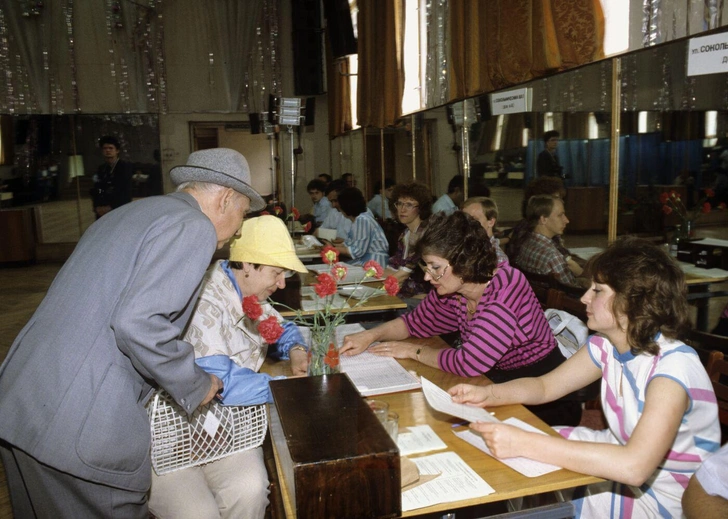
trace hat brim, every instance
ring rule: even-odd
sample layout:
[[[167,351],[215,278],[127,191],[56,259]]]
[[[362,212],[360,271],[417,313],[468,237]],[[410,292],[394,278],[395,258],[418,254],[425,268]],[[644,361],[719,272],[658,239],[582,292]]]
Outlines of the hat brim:
[[[250,199],[250,211],[255,212],[264,209],[266,205],[262,197],[248,184],[230,175],[210,169],[201,167],[184,165],[173,167],[170,171],[170,177],[173,183],[177,185],[187,182],[205,182],[219,185],[231,188],[244,195]]]
[[[230,261],[243,261],[256,264],[281,268],[294,271],[305,274],[308,270],[296,255],[294,251],[276,254],[270,254],[262,250],[257,250],[253,252],[249,251],[245,254],[235,255],[231,250]]]

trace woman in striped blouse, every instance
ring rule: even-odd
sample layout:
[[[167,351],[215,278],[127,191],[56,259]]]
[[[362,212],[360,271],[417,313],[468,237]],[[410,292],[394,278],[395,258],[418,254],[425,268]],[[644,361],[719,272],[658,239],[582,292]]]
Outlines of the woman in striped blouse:
[[[348,336],[341,351],[349,355],[359,354],[375,342],[380,342],[369,350],[374,353],[397,358],[409,358],[460,376],[471,377],[486,374],[493,381],[503,381],[526,376],[538,376],[549,372],[564,361],[538,301],[523,274],[507,264],[497,264],[497,256],[485,231],[478,221],[458,210],[450,216],[438,215],[431,216],[429,226],[416,246],[423,260],[421,266],[433,288],[426,298],[409,314],[372,329]],[[532,407],[533,411],[548,423],[578,423],[581,415],[580,404],[567,397],[562,401]],[[441,349],[421,345],[406,339],[429,337],[459,330],[462,340],[462,347]]]

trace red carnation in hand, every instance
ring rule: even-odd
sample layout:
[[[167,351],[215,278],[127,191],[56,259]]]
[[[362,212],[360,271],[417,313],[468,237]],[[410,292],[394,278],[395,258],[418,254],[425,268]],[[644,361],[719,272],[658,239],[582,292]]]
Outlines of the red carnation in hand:
[[[337,249],[331,245],[327,245],[322,249],[321,254],[322,260],[326,263],[332,265],[338,261],[339,253]]]
[[[710,203],[709,202],[705,202],[702,206],[701,208],[701,212],[705,214],[710,213],[712,209],[712,207]]]
[[[339,280],[341,280],[345,278],[347,274],[348,270],[346,265],[340,263],[335,265],[334,265],[331,272],[332,275]]]
[[[299,220],[300,216],[300,213],[298,209],[294,207],[291,209],[291,213],[294,221],[295,221]]]
[[[335,368],[339,366],[340,360],[339,352],[333,343],[330,343],[327,353],[324,359],[325,364],[331,368]]]
[[[257,296],[251,295],[243,298],[242,307],[244,314],[252,320],[255,321],[262,315],[263,311],[261,306],[258,301]]]
[[[274,316],[270,316],[258,323],[258,330],[264,341],[269,344],[272,344],[278,341],[283,332],[283,327],[278,322],[277,318]]]
[[[377,262],[373,260],[369,260],[362,266],[366,272],[366,276],[369,277],[381,278],[383,276],[384,270],[382,266]]]
[[[666,205],[663,205],[662,210],[665,215],[670,215],[673,211],[673,210],[670,206]]]
[[[400,288],[399,284],[396,278],[390,275],[386,279],[384,283],[384,287],[386,291],[390,296],[394,296],[399,292]]]
[[[664,205],[665,204],[667,204],[669,196],[670,196],[669,193],[665,192],[664,192],[660,194],[659,199],[660,203]]]
[[[336,282],[332,276],[326,273],[322,273],[317,276],[317,283],[313,285],[315,291],[319,297],[324,297],[329,296],[335,294],[337,289]]]
[[[712,198],[716,195],[715,194],[714,190],[710,188],[707,188],[704,190],[706,197],[711,198]]]
[[[310,221],[306,223],[303,228],[304,232],[309,233],[312,227],[312,221],[311,223]]]

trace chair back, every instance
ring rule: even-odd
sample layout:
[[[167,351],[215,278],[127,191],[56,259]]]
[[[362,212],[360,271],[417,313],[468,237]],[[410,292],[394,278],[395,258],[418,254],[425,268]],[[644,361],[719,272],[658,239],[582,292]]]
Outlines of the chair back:
[[[724,429],[728,426],[728,362],[722,352],[718,351],[711,351],[709,359],[707,369],[708,374],[712,382],[718,405],[719,411],[719,418],[721,425]]]
[[[726,337],[694,329],[691,329],[688,333],[686,339],[689,344],[700,347],[707,350],[715,350],[727,355],[728,355],[728,337]]]

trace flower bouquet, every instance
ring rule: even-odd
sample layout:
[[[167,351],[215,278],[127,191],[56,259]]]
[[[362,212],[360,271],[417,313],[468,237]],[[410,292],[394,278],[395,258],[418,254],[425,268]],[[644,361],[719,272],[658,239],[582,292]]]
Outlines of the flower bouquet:
[[[332,308],[332,300],[337,291],[337,280],[341,280],[346,277],[348,270],[346,265],[338,262],[339,253],[335,248],[329,245],[321,251],[321,256],[324,262],[331,267],[330,271],[319,274],[313,287],[318,297],[322,298],[325,303],[322,310],[317,310],[312,317],[306,317],[301,310],[294,310],[297,314],[292,320],[300,325],[308,327],[311,332],[308,372],[309,376],[336,373],[340,372],[340,362],[335,330],[338,326],[344,322],[347,312],[364,304],[369,298],[385,294],[396,295],[399,290],[399,284],[394,276],[389,276],[384,282],[383,288],[369,291],[352,306],[346,309],[336,310]],[[365,273],[365,277],[355,284],[356,288],[364,282],[382,277],[384,271],[383,267],[374,261],[368,261],[363,266]],[[346,299],[347,307],[353,294]]]
[[[664,192],[660,194],[659,200],[662,205],[662,210],[665,215],[677,214],[680,218],[682,222],[681,232],[684,238],[694,238],[694,222],[703,214],[711,213],[712,207],[708,200],[716,195],[712,189],[708,188],[703,191],[705,196],[698,201],[693,209],[688,210],[679,193],[673,190],[669,192]],[[725,209],[725,204],[721,204],[718,209]]]

